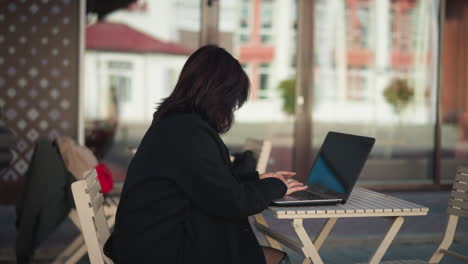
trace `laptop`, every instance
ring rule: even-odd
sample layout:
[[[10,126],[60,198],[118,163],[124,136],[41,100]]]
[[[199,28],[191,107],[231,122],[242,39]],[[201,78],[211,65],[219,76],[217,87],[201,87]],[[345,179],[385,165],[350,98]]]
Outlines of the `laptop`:
[[[272,201],[272,205],[283,206],[318,205],[345,203],[347,200],[362,170],[375,143],[375,138],[354,135],[335,132],[329,132],[325,139],[313,164],[305,183],[308,187],[306,190],[300,191],[276,200]]]

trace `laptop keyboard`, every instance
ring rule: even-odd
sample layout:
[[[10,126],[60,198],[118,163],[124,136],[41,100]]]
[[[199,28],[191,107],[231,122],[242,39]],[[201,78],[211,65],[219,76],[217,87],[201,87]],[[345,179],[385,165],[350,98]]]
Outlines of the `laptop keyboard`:
[[[325,198],[307,191],[298,191],[288,196],[295,198],[299,200],[323,200],[327,198]]]

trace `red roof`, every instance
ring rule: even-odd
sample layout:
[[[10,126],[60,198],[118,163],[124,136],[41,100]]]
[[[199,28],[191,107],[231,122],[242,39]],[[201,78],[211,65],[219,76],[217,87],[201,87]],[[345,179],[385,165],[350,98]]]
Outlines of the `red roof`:
[[[100,23],[92,24],[86,28],[86,49],[109,51],[115,51],[137,53],[163,53],[170,54],[187,55],[191,54],[193,50],[176,43],[164,42],[130,27],[124,24],[102,22]]]

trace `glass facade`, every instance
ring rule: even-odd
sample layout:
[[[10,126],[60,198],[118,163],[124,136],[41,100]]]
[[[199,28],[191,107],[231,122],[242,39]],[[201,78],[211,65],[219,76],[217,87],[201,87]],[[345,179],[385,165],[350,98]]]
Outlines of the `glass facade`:
[[[434,182],[434,166],[438,96],[440,92],[442,124],[440,161],[442,181],[451,178],[457,165],[466,163],[465,128],[463,83],[451,72],[446,73],[453,81],[438,88],[438,74],[439,34],[438,23],[439,1],[411,0],[315,0],[313,38],[314,44],[312,73],[314,82],[310,88],[313,93],[312,101],[305,100],[312,106],[312,151],[316,153],[329,130],[376,137],[376,145],[362,174],[360,183],[373,185],[430,184]],[[200,24],[200,0],[139,1],[128,8],[111,14],[104,23],[142,35],[153,41],[175,45],[177,50],[148,52],[137,47],[119,51],[88,45],[85,62],[85,104],[86,134],[89,143],[97,134],[106,139],[100,155],[110,166],[118,179],[123,179],[132,148],[137,147],[152,118],[153,112],[160,100],[171,93],[182,66],[190,54],[199,46]],[[297,0],[221,0],[219,4],[219,43],[239,60],[251,80],[251,92],[248,102],[235,113],[236,123],[223,138],[232,152],[240,150],[246,138],[270,139],[274,145],[268,170],[292,170],[294,142],[294,113],[296,77],[296,56],[298,19]],[[89,24],[89,32],[96,25]]]
[[[294,94],[294,84],[287,80],[293,80],[296,73],[294,63],[295,45],[294,41],[295,36],[296,6],[295,1],[263,0],[222,0],[220,4],[220,26],[221,36],[235,36],[231,41],[222,38],[221,43],[231,43],[225,47],[231,46],[230,52],[239,60],[250,79],[251,83],[250,97],[247,103],[235,113],[235,123],[231,130],[222,137],[232,152],[239,151],[247,138],[266,139],[273,141],[273,147],[268,170],[290,170],[292,166],[293,128],[294,121],[292,112],[284,109],[289,109],[290,100],[283,99]],[[237,17],[238,23],[230,24],[224,20],[228,17]]]
[[[438,23],[437,7],[435,1],[416,0],[412,1],[400,0],[385,1],[367,0],[315,0],[314,43],[315,49],[313,117],[313,149],[316,154],[328,130],[376,137],[376,144],[361,176],[360,184],[397,184],[406,183],[431,184],[433,175],[434,136],[436,105],[434,98],[437,90],[437,69],[434,65],[438,53],[437,48],[438,30],[433,26]]]
[[[454,1],[450,4],[447,4],[446,11],[446,22],[443,29],[441,68],[441,88],[439,96],[441,104],[440,112],[441,124],[441,151],[440,155],[441,165],[441,183],[450,183],[456,172],[457,166],[463,165],[468,166],[468,67],[466,67],[466,59],[468,55],[468,40],[466,32],[468,23],[468,2],[464,1]]]
[[[135,149],[139,144],[145,132],[151,123],[153,113],[158,104],[172,92],[181,69],[190,54],[199,46],[200,24],[200,0],[150,0],[152,1],[140,0],[123,9],[114,12],[98,23],[88,23],[86,30],[86,45],[84,74],[85,82],[83,94],[84,98],[85,143],[96,155],[103,162],[110,168],[116,181],[121,181],[125,178],[127,167]],[[129,43],[126,39],[133,39]]]

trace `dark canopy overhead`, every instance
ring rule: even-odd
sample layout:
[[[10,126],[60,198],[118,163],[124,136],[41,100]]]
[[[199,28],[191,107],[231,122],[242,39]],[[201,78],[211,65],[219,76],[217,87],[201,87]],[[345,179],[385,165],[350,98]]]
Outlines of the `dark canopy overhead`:
[[[98,15],[98,19],[101,20],[108,14],[112,12],[121,8],[125,8],[126,7],[132,3],[138,1],[136,0],[87,0],[86,3],[86,12],[89,13],[95,13]]]

